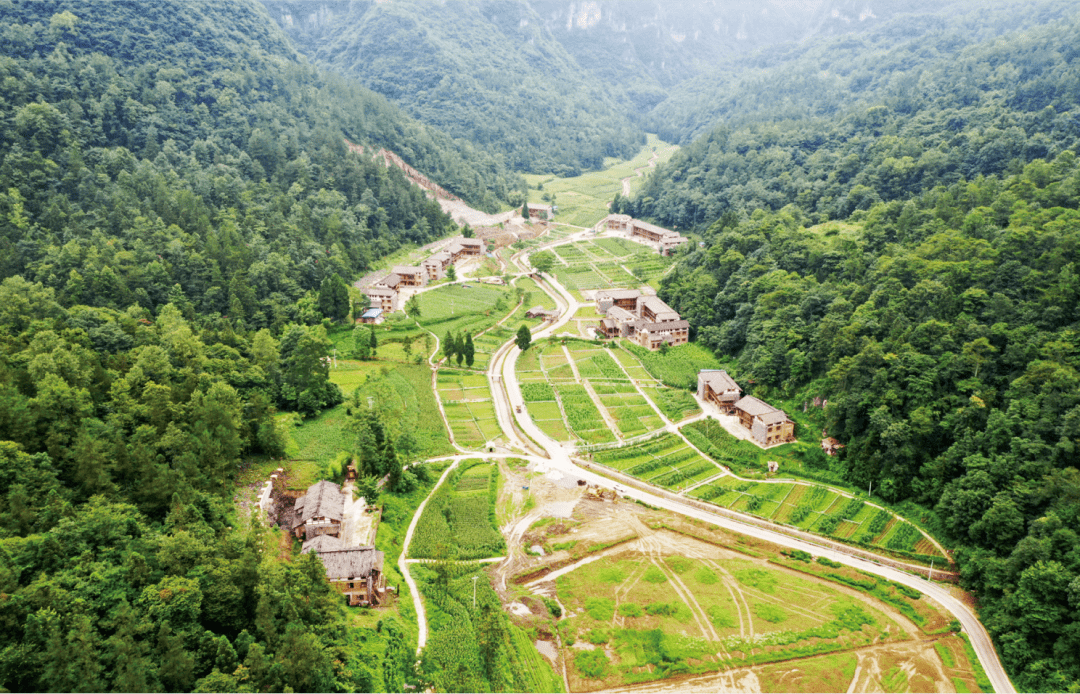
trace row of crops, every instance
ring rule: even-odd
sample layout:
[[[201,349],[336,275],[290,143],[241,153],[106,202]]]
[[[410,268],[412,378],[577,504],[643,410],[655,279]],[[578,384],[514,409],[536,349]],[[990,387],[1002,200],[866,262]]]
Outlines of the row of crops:
[[[610,436],[601,433],[608,426],[587,391],[579,386],[574,371],[589,385],[612,420],[617,434],[623,438],[630,438],[663,428],[664,422],[630,379],[648,379],[644,392],[669,419],[677,421],[701,412],[690,392],[656,385],[632,355],[620,349],[607,349],[581,342],[571,341],[564,345],[558,341],[543,343],[523,354],[517,365],[518,376],[529,413],[543,431],[556,440],[568,440],[576,436],[589,444],[614,440],[615,432]],[[576,394],[577,407],[563,399],[561,411],[556,396],[556,389]],[[569,417],[577,417],[577,425]]]
[[[719,474],[721,470],[713,463],[703,458],[680,438],[670,433],[666,433],[658,437],[637,444],[593,452],[594,459],[598,462],[649,483],[675,491],[682,491]]]
[[[727,508],[850,542],[917,555],[938,555],[933,545],[916,527],[887,511],[868,504],[859,498],[852,498],[820,485],[789,482],[757,482],[724,476],[690,492],[691,496]]]
[[[437,372],[436,383],[438,393],[455,441],[464,447],[481,448],[486,443],[500,437],[502,433],[497,418],[486,377],[475,373],[446,369],[441,369]]]
[[[606,424],[599,411],[584,387],[578,384],[560,384],[555,387],[565,415],[566,422],[575,435],[588,443],[602,443],[614,441],[615,437]]]
[[[409,552],[410,558],[469,560],[502,555],[506,550],[505,542],[496,525],[495,510],[499,484],[499,474],[497,465],[480,461],[465,461],[459,470],[454,471],[443,486],[428,503],[417,525]]]

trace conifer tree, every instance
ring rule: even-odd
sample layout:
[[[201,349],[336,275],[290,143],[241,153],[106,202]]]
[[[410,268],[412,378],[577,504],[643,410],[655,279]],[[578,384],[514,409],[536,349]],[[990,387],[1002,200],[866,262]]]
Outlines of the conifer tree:
[[[466,365],[470,367],[473,365],[475,357],[475,350],[471,333],[467,333],[463,347],[464,357]]]

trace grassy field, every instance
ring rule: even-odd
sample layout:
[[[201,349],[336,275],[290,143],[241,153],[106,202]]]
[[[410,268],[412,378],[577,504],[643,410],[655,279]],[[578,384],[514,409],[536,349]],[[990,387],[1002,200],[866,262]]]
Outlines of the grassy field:
[[[419,459],[448,453],[453,451],[442,422],[431,386],[431,371],[427,365],[404,364],[390,364],[378,362],[346,362],[339,360],[339,368],[331,370],[331,379],[340,384],[348,400],[361,407],[373,406],[382,412],[383,420],[394,437],[409,433],[416,447],[408,459]],[[331,441],[336,433],[324,430],[315,434]],[[306,421],[301,429],[309,426]]]
[[[596,648],[576,652],[570,662],[571,689],[609,687],[660,679],[679,674],[710,672],[737,666],[783,660],[888,640],[892,621],[882,613],[843,594],[826,583],[711,551],[692,560],[676,555],[655,559],[627,552],[614,559],[587,564],[556,579],[558,598],[572,616],[562,624],[563,641],[584,642]],[[844,690],[838,686],[827,691]]]
[[[545,193],[555,194],[558,208],[557,220],[569,224],[590,227],[608,214],[607,204],[611,202],[616,194],[622,194],[622,178],[634,176],[637,168],[646,167],[654,154],[659,154],[659,162],[666,162],[678,148],[661,141],[651,133],[644,148],[631,160],[608,159],[604,170],[586,173],[573,178],[560,178],[549,175],[525,175],[529,188],[529,202],[541,204]],[[631,182],[631,190],[635,191],[644,179],[636,176]]]
[[[457,564],[415,564],[411,570],[425,596],[431,632],[419,667],[436,691],[459,692],[479,691],[564,692],[562,679],[532,643],[534,636],[517,626],[505,611],[491,585],[491,578],[482,565],[461,563]]]

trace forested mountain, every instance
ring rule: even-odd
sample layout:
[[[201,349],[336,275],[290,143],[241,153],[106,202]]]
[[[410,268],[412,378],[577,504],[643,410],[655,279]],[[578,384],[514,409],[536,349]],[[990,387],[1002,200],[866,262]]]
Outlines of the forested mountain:
[[[343,397],[320,360],[332,347],[321,323],[348,314],[347,280],[405,242],[423,243],[457,227],[398,172],[346,151],[344,137],[366,146],[387,146],[464,197],[491,207],[521,186],[498,163],[410,119],[380,96],[305,64],[257,2],[98,2],[44,1],[0,3],[0,82],[0,460],[0,684],[9,690],[176,691],[331,691],[395,687],[410,650],[388,623],[374,652],[363,631],[345,629],[346,615],[313,555],[285,563],[260,529],[235,526],[232,497],[236,469],[245,455],[281,455],[284,439],[273,417],[276,407],[311,413]]]
[[[965,584],[978,594],[980,613],[1021,691],[1075,691],[1080,689],[1080,21],[1069,4],[1030,5],[1025,26],[1007,7],[1004,18],[989,13],[974,27],[987,41],[971,43],[950,31],[925,32],[910,41],[852,46],[846,74],[835,73],[844,42],[824,45],[773,71],[765,70],[727,95],[732,120],[694,141],[653,175],[635,200],[616,200],[616,208],[681,228],[698,228],[705,246],[689,251],[665,281],[660,294],[689,319],[701,342],[736,360],[740,377],[755,384],[756,394],[800,403],[821,395],[828,431],[848,447],[831,463],[837,473],[892,502],[912,500],[935,511],[925,518],[955,546]],[[1004,31],[1009,16],[1022,31]],[[768,104],[787,104],[770,118]]]
[[[728,69],[741,69],[741,57],[761,48],[841,33],[864,32],[901,12],[950,13],[955,2],[880,0],[871,6],[854,0],[794,3],[777,0],[737,0],[717,3],[711,0],[576,2],[561,0],[452,0],[448,2],[344,0],[261,0],[302,52],[317,62],[355,78],[399,104],[418,119],[500,155],[515,170],[573,175],[582,169],[599,168],[606,156],[626,157],[645,142],[639,119],[679,84],[729,58]]]
[[[744,60],[767,54],[770,47],[806,42],[824,36],[865,32],[901,12],[949,13],[957,0],[827,0],[815,2],[787,2],[783,0],[615,0],[577,3],[564,0],[528,0],[553,36],[583,68],[617,90],[621,103],[642,115],[673,93],[681,83],[697,75],[711,73],[719,64],[728,70],[741,70]]]
[[[822,218],[844,217],[879,200],[902,199],[939,184],[1003,172],[1009,167],[1076,147],[1080,136],[1079,83],[1076,72],[1076,41],[1080,27],[1073,3],[1051,2],[983,14],[970,36],[948,23],[939,31],[927,31],[899,17],[866,40],[851,37],[822,44],[792,60],[744,78],[724,93],[718,124],[684,148],[647,181],[640,195],[623,210],[682,229],[710,223],[727,211],[777,210],[792,202]],[[686,117],[694,124],[708,109],[700,104],[689,106]],[[907,41],[895,41],[909,28],[918,35]],[[1016,22],[1023,30],[1001,33]]]
[[[501,155],[512,169],[575,175],[580,169],[600,167],[605,157],[630,157],[644,144],[644,134],[633,125],[606,85],[579,68],[526,3],[509,0],[433,3],[423,1],[318,3],[267,0],[263,2],[307,55],[385,95],[420,120]]]

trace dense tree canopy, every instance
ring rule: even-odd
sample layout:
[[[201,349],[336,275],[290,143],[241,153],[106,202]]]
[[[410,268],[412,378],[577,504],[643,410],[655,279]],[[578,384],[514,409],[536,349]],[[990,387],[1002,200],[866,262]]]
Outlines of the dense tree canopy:
[[[818,220],[844,218],[879,201],[903,199],[935,186],[992,174],[1015,173],[1023,163],[1080,147],[1080,83],[1076,78],[1076,50],[1080,27],[1073,3],[1055,2],[1009,4],[996,13],[982,10],[951,21],[901,16],[867,35],[799,47],[758,69],[715,75],[701,86],[706,91],[674,97],[653,112],[654,126],[665,136],[678,141],[705,130],[650,177],[638,196],[617,206],[623,211],[681,229],[706,227],[728,211],[745,214],[757,209],[776,210],[793,203]]]

